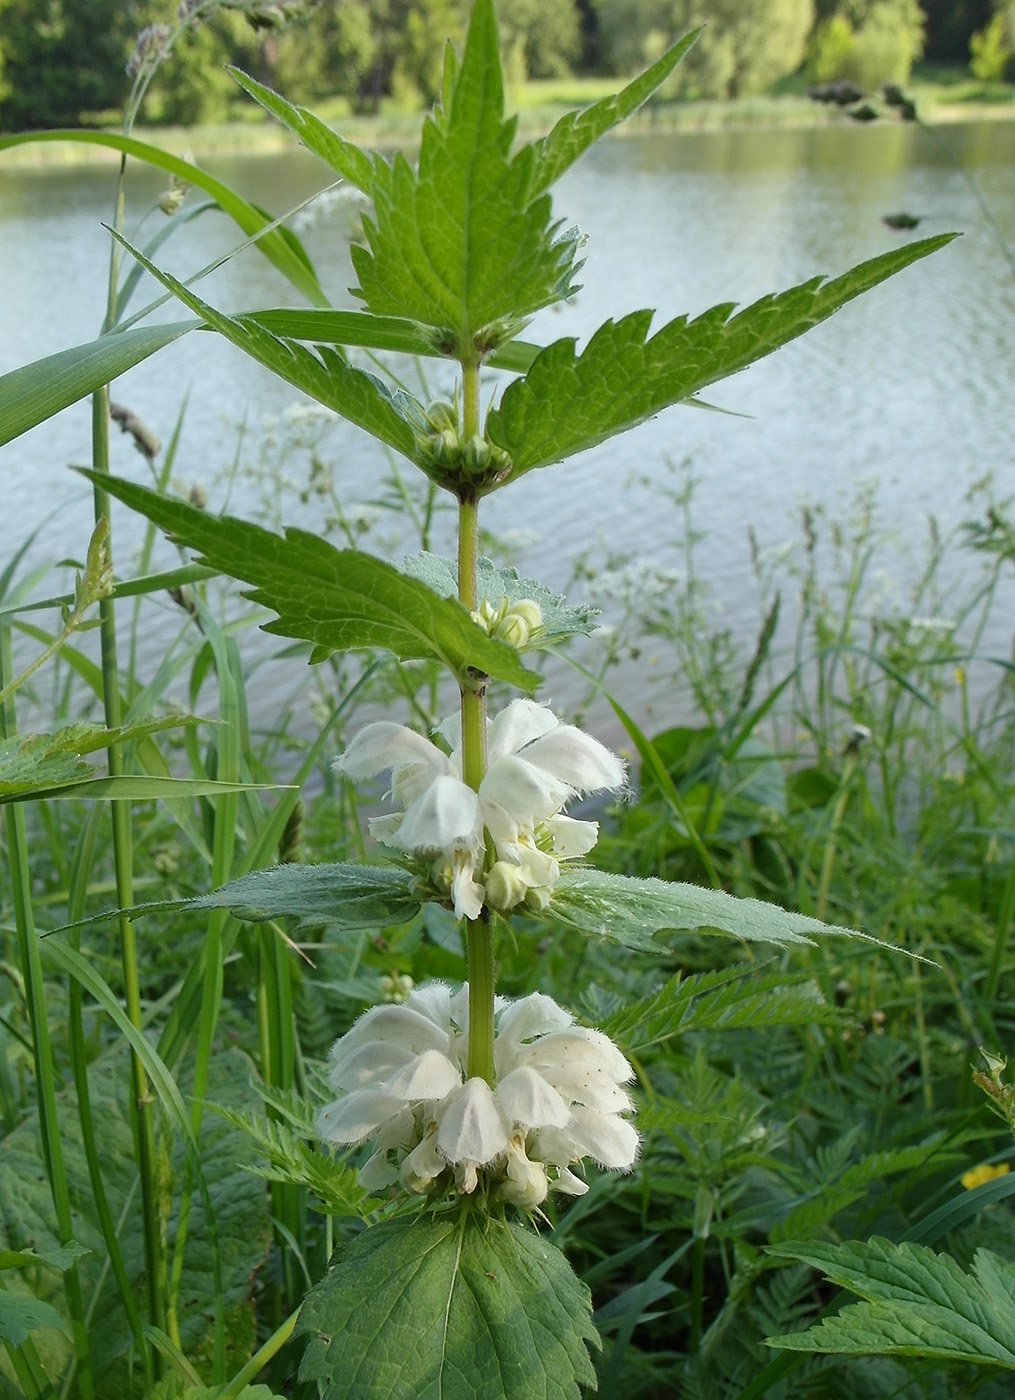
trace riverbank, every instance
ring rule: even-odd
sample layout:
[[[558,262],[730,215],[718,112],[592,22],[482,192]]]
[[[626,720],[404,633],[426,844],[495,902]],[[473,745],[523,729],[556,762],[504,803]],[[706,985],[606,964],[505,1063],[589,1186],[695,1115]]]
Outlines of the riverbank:
[[[804,95],[802,78],[788,80],[783,91],[731,100],[662,100],[653,102],[629,120],[615,134],[620,138],[656,131],[812,128],[846,124],[850,119],[835,107],[813,102]],[[200,157],[281,152],[295,144],[290,134],[245,100],[237,105],[229,121],[192,127],[137,127],[135,135],[175,154]],[[941,125],[990,120],[1015,121],[1015,84],[977,82],[959,70],[931,69],[917,72],[908,88],[923,123]],[[618,90],[623,79],[576,77],[530,82],[508,94],[509,105],[518,113],[520,133],[528,138],[546,132],[568,110],[584,106]],[[354,114],[346,98],[331,98],[314,104],[314,110],[347,138],[370,149],[411,149],[419,135],[419,113],[385,104],[377,115]],[[39,141],[11,148],[0,155],[4,166],[59,166],[116,162],[117,153],[83,143]]]

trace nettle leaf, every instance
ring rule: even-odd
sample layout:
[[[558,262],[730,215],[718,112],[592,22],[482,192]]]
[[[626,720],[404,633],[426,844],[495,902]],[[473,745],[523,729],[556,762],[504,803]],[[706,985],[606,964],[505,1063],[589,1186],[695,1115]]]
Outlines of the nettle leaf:
[[[237,918],[251,923],[293,917],[299,930],[327,925],[349,931],[378,928],[406,922],[419,912],[422,897],[415,892],[416,876],[394,865],[372,866],[349,863],[315,865],[284,864],[263,870],[253,871],[209,893],[188,899],[147,902],[125,911],[111,911],[90,917],[88,923],[104,921],[126,911],[133,920],[152,913],[181,909],[226,909]]]
[[[569,234],[554,241],[549,196],[533,190],[534,152],[528,145],[511,154],[516,122],[504,119],[504,98],[493,0],[479,0],[474,4],[460,70],[448,49],[444,105],[425,118],[417,171],[399,153],[390,164],[376,161],[368,183],[375,214],[362,220],[367,246],[353,246],[352,255],[360,286],[355,290],[372,312],[407,316],[448,331],[449,349],[472,355],[479,331],[502,319],[514,322],[570,294],[577,240]]]
[[[96,772],[96,767],[81,756],[112,744],[130,741],[164,729],[198,723],[193,717],[165,717],[157,720],[146,720],[112,729],[82,722],[41,734],[16,735],[0,741],[0,802],[52,794],[56,790],[72,785],[76,786]]]
[[[497,568],[487,557],[477,561],[477,590],[480,603],[486,601],[496,607],[506,600],[509,606],[524,599],[537,602],[542,615],[542,625],[534,631],[525,649],[538,649],[556,645],[573,635],[591,635],[599,615],[598,610],[587,606],[569,606],[564,595],[556,593],[535,579],[520,577],[514,567]],[[457,574],[455,560],[425,552],[403,558],[402,571],[418,579],[441,596],[457,596]]]
[[[65,1272],[69,1269],[80,1259],[88,1255],[91,1251],[71,1240],[66,1244],[40,1254],[32,1250],[13,1250],[0,1248],[0,1270],[43,1265]]]
[[[428,659],[441,661],[462,682],[473,669],[532,692],[540,678],[522,665],[517,650],[488,636],[457,600],[441,597],[385,562],[361,551],[336,548],[325,540],[301,530],[287,528],[284,538],[250,522],[230,517],[217,517],[133,483],[102,477],[107,491],[166,531],[173,539],[198,551],[201,562],[253,586],[244,596],[278,613],[278,620],[263,625],[265,632],[312,641],[321,652],[378,647],[391,651],[401,660]]]
[[[666,930],[725,934],[746,940],[780,944],[811,944],[814,937],[833,934],[863,936],[759,900],[735,897],[722,891],[652,878],[640,879],[584,868],[563,870],[553,892],[549,911],[557,921],[580,932],[601,937],[631,948],[662,953],[669,947],[657,936]]]
[[[548,135],[532,143],[535,159],[532,187],[533,192],[546,190],[598,139],[637,110],[664,83],[699,37],[702,31],[698,28],[688,34],[669,49],[653,64],[617,94],[604,98],[581,111],[568,112],[557,122]]]
[[[400,390],[391,391],[379,378],[349,364],[340,353],[323,345],[314,352],[301,343],[272,334],[255,317],[232,317],[216,310],[178,280],[155,265],[127,241],[114,233],[115,238],[163,285],[200,316],[205,323],[278,376],[415,462],[416,458],[416,435],[426,427],[424,409],[412,396]]]
[[[607,439],[688,398],[711,383],[731,375],[812,328],[848,302],[915,261],[944,246],[956,235],[946,234],[913,243],[863,263],[830,282],[816,277],[784,292],[764,297],[735,315],[732,303],[715,306],[692,321],[679,316],[648,339],[652,312],[638,311],[600,326],[581,355],[576,354],[574,337],[557,340],[537,356],[527,374],[507,387],[499,405],[486,420],[486,436],[510,455],[514,466],[508,481],[531,469],[557,462]]]
[[[866,1301],[848,1305],[839,1314],[804,1332],[767,1338],[768,1345],[799,1351],[917,1356],[998,1365],[1015,1371],[1015,1264],[985,1249],[977,1249],[969,1274],[950,1256],[910,1242],[896,1244],[877,1236],[866,1242],[781,1244],[770,1251],[777,1256],[799,1260],[823,1271],[833,1281],[859,1295]]]
[[[307,1295],[296,1328],[308,1338],[299,1378],[321,1383],[322,1400],[352,1400],[369,1395],[414,1400],[578,1400],[581,1385],[596,1386],[587,1347],[599,1343],[591,1321],[590,1296],[557,1248],[527,1228],[464,1211],[460,1216],[388,1220],[366,1230],[340,1249],[330,1274]]]
[[[51,1304],[30,1296],[0,1292],[0,1341],[19,1348],[27,1339],[31,1332],[45,1328],[64,1329],[64,1322],[60,1315]]]

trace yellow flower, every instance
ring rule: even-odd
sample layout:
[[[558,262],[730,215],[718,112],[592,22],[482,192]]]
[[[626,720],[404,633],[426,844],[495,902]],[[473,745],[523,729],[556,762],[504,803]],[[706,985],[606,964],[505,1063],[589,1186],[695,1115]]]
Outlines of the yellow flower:
[[[972,1189],[986,1182],[1009,1172],[1009,1167],[1007,1163],[1001,1163],[997,1165],[992,1165],[988,1163],[982,1163],[965,1172],[961,1178],[961,1184],[967,1189]]]

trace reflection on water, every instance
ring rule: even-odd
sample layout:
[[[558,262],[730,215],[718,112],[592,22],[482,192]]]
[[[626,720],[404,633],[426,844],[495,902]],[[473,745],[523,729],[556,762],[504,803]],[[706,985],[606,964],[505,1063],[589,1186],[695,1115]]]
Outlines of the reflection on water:
[[[935,139],[911,124],[665,134],[610,141],[591,153],[560,182],[554,208],[588,234],[582,290],[571,305],[536,317],[530,337],[585,336],[606,316],[655,305],[662,319],[731,299],[742,303],[819,273],[833,274],[915,236],[956,228],[964,238],[838,313],[831,322],[708,395],[738,417],[678,409],[569,463],[535,473],[488,504],[488,526],[527,532],[521,567],[563,587],[575,556],[606,541],[611,549],[670,564],[680,521],[644,483],[667,461],[693,460],[700,482],[695,521],[714,541],[700,561],[719,608],[734,630],[750,632],[757,621],[747,539],[749,526],[765,549],[789,540],[800,499],[819,502],[831,518],[845,513],[861,482],[875,479],[883,512],[900,529],[899,572],[931,512],[947,522],[961,519],[969,480],[992,471],[1002,484],[1013,481],[1015,398],[1015,285],[969,190]],[[0,371],[93,337],[101,319],[114,169],[5,171],[0,160]],[[284,413],[295,394],[211,335],[193,334],[123,378],[114,393],[167,440],[185,397],[187,405],[174,473],[179,484],[211,483],[237,454],[237,424],[248,426],[240,457],[253,456],[263,420]],[[87,493],[68,478],[67,464],[88,459],[89,408],[79,405],[2,450],[10,538],[20,541],[58,502],[65,506],[35,557],[81,554],[87,530]],[[940,135],[973,173],[1006,238],[1015,243],[1015,124],[997,122],[942,129]],[[294,205],[329,182],[329,171],[306,153],[215,160],[213,171],[273,211]],[[351,205],[333,200],[301,217],[305,241],[334,303],[349,306]],[[249,251],[208,278],[204,294],[230,310],[292,301],[281,277]],[[329,436],[339,488],[351,501],[369,499],[387,462],[382,452],[356,431],[340,427]],[[175,272],[189,274],[239,240],[225,218],[209,213],[158,254]],[[132,178],[128,233],[141,243],[159,228],[155,215],[141,220],[163,182],[140,171]],[[891,232],[881,216],[902,210],[921,218],[914,236]],[[116,470],[137,474],[141,463],[125,440],[115,440]],[[291,518],[312,523],[315,508],[292,501]],[[121,541],[139,537],[126,515],[115,522]],[[244,490],[242,478],[234,485],[231,509],[245,509]]]

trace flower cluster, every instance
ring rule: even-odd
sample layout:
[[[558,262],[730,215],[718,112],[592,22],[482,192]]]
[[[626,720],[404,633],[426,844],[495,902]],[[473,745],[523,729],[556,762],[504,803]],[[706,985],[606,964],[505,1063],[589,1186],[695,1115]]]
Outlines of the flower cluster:
[[[476,792],[462,780],[460,722],[457,717],[442,724],[437,732],[452,750],[450,755],[416,732],[390,722],[371,723],[358,733],[336,764],[337,771],[358,781],[391,770],[390,798],[403,810],[371,820],[370,830],[377,839],[394,848],[428,859],[436,885],[450,894],[457,917],[478,918],[484,903],[502,912],[523,903],[536,908],[544,907],[559,875],[559,860],[584,856],[598,838],[598,823],[561,816],[563,806],[577,795],[622,789],[626,778],[621,761],[596,740],[557,719],[548,709],[528,699],[516,699],[488,724],[488,768]],[[492,860],[486,859],[487,836],[492,843]]]
[[[539,992],[513,1002],[496,998],[494,1047],[495,1085],[467,1075],[468,985],[453,995],[446,984],[430,983],[412,990],[402,1005],[380,1005],[365,1013],[331,1050],[329,1083],[341,1096],[321,1111],[316,1124],[322,1139],[349,1146],[372,1139],[376,1149],[358,1174],[362,1185],[373,1193],[399,1187],[422,1194],[454,1188],[469,1195],[483,1182],[495,1198],[529,1209],[541,1205],[550,1189],[579,1196],[589,1188],[570,1168],[586,1156],[605,1168],[627,1170],[635,1162],[638,1132],[623,1116],[633,1105],[623,1085],[633,1077],[631,1067],[612,1041],[601,1032],[575,1025],[571,1014]]]

